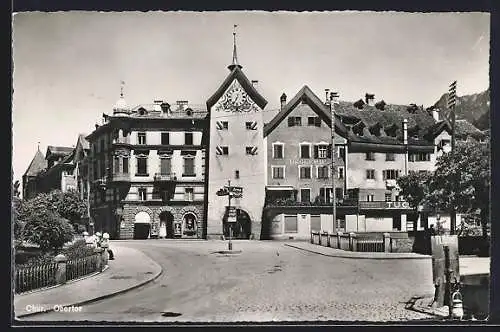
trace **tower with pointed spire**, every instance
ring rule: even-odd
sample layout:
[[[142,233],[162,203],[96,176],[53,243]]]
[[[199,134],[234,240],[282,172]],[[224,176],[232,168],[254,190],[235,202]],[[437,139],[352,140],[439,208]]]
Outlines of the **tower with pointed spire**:
[[[235,67],[237,67],[242,70],[242,66],[238,63],[237,54],[236,34],[236,31],[237,25],[234,25],[233,28],[233,51],[232,64],[228,66],[228,68],[231,72]]]
[[[206,173],[205,202],[204,211],[207,221],[206,238],[219,238],[223,235],[243,239],[255,238],[260,240],[262,210],[264,205],[265,189],[265,158],[266,152],[263,137],[263,110],[268,103],[243,72],[237,58],[236,31],[233,31],[233,55],[232,64],[226,67],[231,71],[214,94],[207,101],[207,108],[209,116],[207,151],[205,162]],[[243,192],[241,197],[236,196],[231,201],[231,214],[236,213],[236,220],[229,220],[228,196],[220,196],[216,194],[218,190],[228,185],[229,180],[231,186],[241,187]]]

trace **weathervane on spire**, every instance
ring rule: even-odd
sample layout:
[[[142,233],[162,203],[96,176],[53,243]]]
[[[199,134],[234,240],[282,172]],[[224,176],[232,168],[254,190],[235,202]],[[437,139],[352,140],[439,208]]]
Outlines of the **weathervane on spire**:
[[[123,97],[123,91],[125,83],[122,79],[120,82],[121,87],[120,88],[120,96]]]
[[[232,71],[235,67],[239,67],[241,70],[242,66],[240,65],[239,65],[237,57],[236,36],[236,29],[238,25],[235,24],[233,27],[233,55],[232,64],[228,66],[228,69]]]

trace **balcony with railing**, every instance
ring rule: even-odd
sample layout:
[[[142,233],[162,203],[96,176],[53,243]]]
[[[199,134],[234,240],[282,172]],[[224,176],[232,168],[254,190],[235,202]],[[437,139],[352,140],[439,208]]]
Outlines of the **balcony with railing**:
[[[130,137],[128,136],[126,137],[122,137],[114,138],[112,141],[113,144],[120,145],[129,145],[130,143]]]
[[[154,177],[154,181],[158,183],[169,183],[177,181],[177,178],[175,173],[155,173]]]
[[[130,174],[128,173],[123,173],[119,172],[121,173],[114,173],[110,175],[108,181],[112,183],[119,183],[130,182]]]
[[[308,201],[302,202],[303,201],[298,201],[292,198],[279,198],[275,199],[270,199],[266,200],[265,205],[267,207],[333,207],[331,200],[327,201],[320,199],[318,199],[312,202]],[[347,198],[345,199],[336,199],[336,207],[357,207],[359,202],[355,199]]]

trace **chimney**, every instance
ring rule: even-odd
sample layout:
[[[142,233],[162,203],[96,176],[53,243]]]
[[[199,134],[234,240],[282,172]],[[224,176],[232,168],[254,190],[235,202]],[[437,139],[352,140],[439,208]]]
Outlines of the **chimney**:
[[[258,89],[259,86],[258,85],[259,81],[257,80],[252,80],[251,82],[253,86],[257,91]]]
[[[178,105],[178,109],[181,110],[185,110],[186,106],[188,105],[188,101],[186,101],[180,100],[175,103]]]
[[[325,105],[329,105],[330,103],[330,97],[329,95],[330,89],[325,89]]]
[[[365,96],[365,103],[370,106],[373,106],[374,105],[375,95],[373,94],[366,93]]]
[[[285,107],[286,103],[286,101],[287,97],[285,93],[283,93],[280,98],[281,108],[282,110]]]
[[[440,109],[434,108],[432,110],[432,115],[434,119],[436,122],[440,121],[439,110]]]
[[[403,121],[403,144],[406,145],[408,144],[408,121],[409,120],[405,119]]]

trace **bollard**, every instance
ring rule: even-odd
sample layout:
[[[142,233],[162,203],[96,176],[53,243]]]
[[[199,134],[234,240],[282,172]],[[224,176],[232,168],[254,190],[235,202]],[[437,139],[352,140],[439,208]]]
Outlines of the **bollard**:
[[[329,231],[327,234],[327,247],[331,247],[332,244],[331,239],[331,234]]]
[[[311,230],[310,243],[313,244],[314,244],[313,237],[313,233]]]
[[[357,241],[356,234],[354,232],[350,232],[352,233],[349,233],[350,245],[350,250],[353,251],[357,251]]]
[[[391,252],[390,241],[390,235],[389,233],[385,233],[383,234],[384,252]]]
[[[97,268],[99,272],[102,272],[105,265],[103,258],[103,254],[101,253],[105,250],[102,248],[95,248],[94,252],[97,254],[98,254],[97,267]]]
[[[55,277],[57,285],[58,284],[65,284],[67,279],[66,274],[67,260],[66,256],[62,254],[58,254],[55,258],[54,256],[54,260],[57,264],[57,267]]]
[[[337,232],[337,248],[340,249],[341,249],[341,237],[343,233],[341,232]]]

